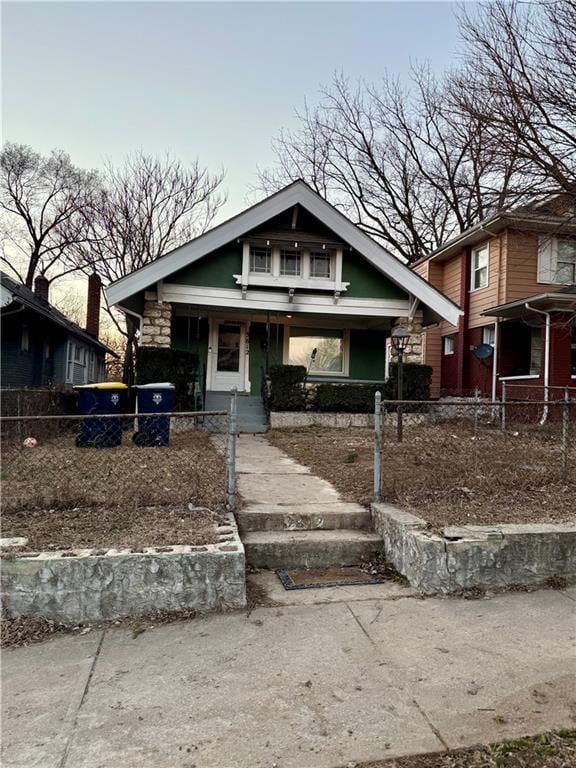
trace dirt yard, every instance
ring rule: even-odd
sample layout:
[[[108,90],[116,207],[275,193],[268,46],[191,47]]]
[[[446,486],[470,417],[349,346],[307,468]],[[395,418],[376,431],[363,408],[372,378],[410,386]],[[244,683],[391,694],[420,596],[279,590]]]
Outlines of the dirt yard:
[[[429,521],[435,529],[449,525],[568,521],[576,519],[576,460],[573,441],[567,482],[560,482],[560,450],[557,432],[532,430],[521,434],[503,434],[496,429],[482,431],[476,439],[457,422],[406,427],[403,442],[397,444],[393,430],[385,430],[382,460],[382,500],[400,506]],[[346,500],[367,504],[372,501],[374,432],[369,429],[312,428],[274,430],[268,435],[271,442],[333,484]]]
[[[561,730],[497,744],[449,751],[432,755],[423,755],[359,764],[355,768],[565,768],[576,765],[576,730]]]
[[[38,447],[2,452],[2,536],[26,536],[33,550],[66,549],[81,547],[123,547],[140,548],[145,546],[210,543],[214,541],[213,524],[219,521],[225,502],[225,466],[223,454],[207,434],[199,430],[172,434],[170,446],[161,448],[137,448],[125,436],[122,447],[100,449],[75,447],[72,437],[40,441]]]

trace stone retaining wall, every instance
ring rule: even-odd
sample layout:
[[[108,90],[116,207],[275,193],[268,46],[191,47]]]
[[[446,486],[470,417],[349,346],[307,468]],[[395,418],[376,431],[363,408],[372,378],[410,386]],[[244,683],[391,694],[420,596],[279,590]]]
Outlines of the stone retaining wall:
[[[374,414],[342,413],[332,413],[308,411],[304,412],[274,412],[270,412],[270,428],[292,428],[316,426],[322,427],[339,428],[359,427],[374,428]],[[411,426],[422,423],[428,419],[428,415],[409,413],[403,413],[403,422],[405,426]],[[387,426],[395,426],[398,418],[394,412],[389,414],[383,414],[383,424]]]
[[[383,537],[385,556],[412,585],[424,594],[447,593],[476,587],[495,588],[516,585],[535,585],[544,583],[549,577],[562,577],[571,582],[576,580],[576,523],[556,524],[504,524],[490,527],[470,526],[445,528],[441,534],[431,532],[426,521],[390,505],[374,503],[371,507],[375,530]]]
[[[218,527],[219,543],[196,546],[147,547],[143,551],[91,549],[59,552],[23,553],[2,560],[2,604],[11,615],[39,617],[62,622],[89,622],[157,612],[190,609],[201,611],[241,608],[246,606],[245,571],[245,555],[233,516],[229,515],[224,525]]]

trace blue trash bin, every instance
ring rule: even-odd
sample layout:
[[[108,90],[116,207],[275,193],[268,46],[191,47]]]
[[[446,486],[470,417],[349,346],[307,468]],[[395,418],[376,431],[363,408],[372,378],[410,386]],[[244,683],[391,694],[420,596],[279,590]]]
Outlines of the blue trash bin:
[[[124,413],[127,400],[128,386],[120,382],[106,382],[88,385],[83,385],[75,387],[78,392],[80,414],[87,415],[119,414],[119,418],[109,419],[82,419],[80,432],[76,439],[76,446],[81,447],[89,447],[106,448],[120,446],[122,441],[122,419],[120,415]]]
[[[170,416],[141,416],[142,413],[149,414],[169,412],[173,410],[175,401],[175,388],[173,384],[166,382],[160,382],[135,386],[137,401],[136,410],[138,414],[138,431],[133,434],[133,442],[140,447],[163,447],[169,445],[170,425]]]

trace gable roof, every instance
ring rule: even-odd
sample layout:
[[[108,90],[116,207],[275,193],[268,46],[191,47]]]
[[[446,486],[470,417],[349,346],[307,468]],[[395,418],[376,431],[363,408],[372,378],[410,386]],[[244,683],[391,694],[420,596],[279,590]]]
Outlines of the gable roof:
[[[294,205],[300,205],[324,224],[340,238],[364,256],[371,264],[410,294],[432,309],[435,314],[455,325],[461,312],[460,308],[365,233],[332,205],[327,202],[303,181],[298,180],[200,236],[115,282],[105,290],[109,305],[119,304],[128,297],[146,288],[261,225]]]
[[[12,297],[11,302],[16,302],[37,313],[81,339],[86,343],[99,348],[103,351],[111,354],[115,353],[86,331],[68,318],[54,306],[38,297],[31,289],[24,285],[15,281],[3,272],[0,272],[0,284]],[[6,309],[10,304],[6,303],[1,309]]]

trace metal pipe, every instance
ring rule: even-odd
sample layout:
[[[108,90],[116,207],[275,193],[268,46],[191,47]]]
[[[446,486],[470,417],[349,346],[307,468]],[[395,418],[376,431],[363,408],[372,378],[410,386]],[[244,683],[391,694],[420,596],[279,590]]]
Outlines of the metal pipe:
[[[377,502],[381,501],[381,471],[382,449],[382,418],[381,391],[376,391],[375,396],[374,423],[374,466],[373,487],[374,501]]]

